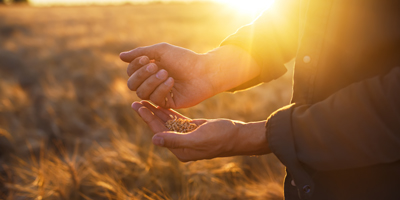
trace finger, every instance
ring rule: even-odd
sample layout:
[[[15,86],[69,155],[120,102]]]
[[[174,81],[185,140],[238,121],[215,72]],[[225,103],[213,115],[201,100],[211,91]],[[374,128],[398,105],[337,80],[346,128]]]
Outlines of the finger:
[[[131,106],[131,108],[132,108],[137,112],[138,112],[139,108],[143,106],[145,106],[140,102],[133,102]]]
[[[207,122],[207,120],[205,119],[196,119],[192,121],[194,122],[192,123],[194,123],[198,126],[199,126]]]
[[[174,84],[174,79],[171,77],[169,77],[166,81],[161,84],[158,85],[158,86],[150,96],[150,100],[156,104],[161,106],[165,108],[168,108],[175,105],[172,97],[170,91],[171,91]]]
[[[137,89],[136,92],[138,97],[142,99],[149,99],[151,94],[156,90],[159,85],[163,85],[162,84],[168,77],[168,73],[166,70],[162,69],[160,71],[146,79]]]
[[[155,108],[160,111],[161,112],[162,112],[168,116],[171,116],[184,119],[191,119],[177,112],[172,109],[166,109],[159,106]],[[155,106],[147,101],[141,101],[140,103],[147,107],[151,107],[149,106],[155,107]],[[204,123],[203,121],[199,121],[199,122],[203,122]],[[205,119],[204,121],[206,121]]]
[[[160,43],[154,45],[143,47],[136,48],[130,51],[124,52],[123,51],[120,55],[120,59],[123,61],[128,62],[134,61],[133,60],[137,57],[145,55],[149,57],[151,59],[160,60],[161,55],[166,51],[169,45],[166,43]]]
[[[156,72],[158,68],[156,64],[152,63],[149,63],[149,64],[142,67],[133,73],[128,80],[128,82],[127,84],[129,89],[133,91],[136,91],[139,86],[148,78]]]
[[[141,101],[140,107],[141,106],[145,106],[149,109],[162,120],[165,122],[172,119],[170,116],[165,113],[149,102],[147,101]]]
[[[165,126],[163,121],[152,113],[147,107],[143,106],[138,109],[138,113],[140,116],[146,123],[154,133],[162,132],[164,131],[168,131],[168,128]]]
[[[168,115],[176,116],[178,118],[187,119],[191,119],[179,113],[172,109],[167,109],[160,107],[159,108],[160,110]]]
[[[137,70],[143,66],[149,63],[150,61],[150,59],[146,56],[143,56],[135,58],[132,62],[130,62],[127,68],[127,72],[128,76],[130,76]]]
[[[153,136],[152,141],[154,145],[161,146],[173,149],[182,148],[190,148],[194,142],[193,137],[189,134],[181,134],[174,132],[160,132],[162,133],[158,133]]]

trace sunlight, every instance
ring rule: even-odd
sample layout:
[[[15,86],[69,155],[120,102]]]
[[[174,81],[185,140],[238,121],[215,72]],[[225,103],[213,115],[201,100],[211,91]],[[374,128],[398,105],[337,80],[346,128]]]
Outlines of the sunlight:
[[[228,5],[241,12],[245,14],[258,14],[263,11],[269,8],[273,4],[274,0],[215,0],[217,1]]]
[[[165,3],[174,2],[184,2],[188,3],[191,2],[212,1],[216,1],[214,0],[28,0],[28,1],[31,5],[38,6],[56,6],[60,5],[65,6],[89,5],[120,5],[128,3],[135,4],[151,3],[158,2],[167,2]]]
[[[72,5],[91,5],[89,4],[101,5],[110,4],[115,5],[127,3],[139,3],[148,2],[148,0],[29,0],[29,2],[31,5],[38,6],[46,6],[61,5],[65,6]]]
[[[222,3],[228,5],[236,10],[241,13],[246,14],[256,15],[263,11],[267,9],[273,4],[274,0],[28,0],[31,5],[38,6],[45,6],[62,5],[66,6],[71,5],[106,5],[104,4],[111,5],[118,5],[128,3],[140,3],[161,2],[192,2],[211,1]]]

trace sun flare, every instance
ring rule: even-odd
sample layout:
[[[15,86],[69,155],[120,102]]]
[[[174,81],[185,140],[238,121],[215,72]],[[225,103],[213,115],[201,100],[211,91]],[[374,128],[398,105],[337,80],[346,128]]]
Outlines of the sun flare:
[[[238,11],[247,14],[257,14],[269,8],[273,4],[274,0],[216,0],[222,3],[226,4],[232,7]]]
[[[166,2],[191,2],[202,1],[202,0],[145,0],[27,0],[31,5],[38,6],[43,6],[62,5],[66,6],[71,5],[99,5],[110,4],[115,5],[129,3],[140,3],[159,2],[157,1]],[[274,0],[204,0],[203,1],[219,2],[229,6],[233,8],[239,12],[245,14],[254,14],[256,15],[263,11],[267,9],[273,4]]]

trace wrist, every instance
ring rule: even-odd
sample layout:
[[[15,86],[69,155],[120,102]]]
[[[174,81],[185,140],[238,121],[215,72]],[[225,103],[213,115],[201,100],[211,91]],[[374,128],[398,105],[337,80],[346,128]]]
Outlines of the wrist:
[[[226,45],[217,48],[205,54],[200,55],[201,59],[201,65],[207,70],[207,74],[209,78],[210,83],[212,84],[215,91],[217,93],[223,92],[238,86],[252,79],[260,74],[261,70],[260,66],[256,62],[251,55],[244,50],[240,48],[233,45]]]
[[[267,139],[266,132],[265,121],[260,121],[258,122],[254,122],[244,123],[239,126],[238,131],[238,140],[240,144],[236,145],[239,147],[240,151],[237,155],[261,155],[270,153],[269,145]]]

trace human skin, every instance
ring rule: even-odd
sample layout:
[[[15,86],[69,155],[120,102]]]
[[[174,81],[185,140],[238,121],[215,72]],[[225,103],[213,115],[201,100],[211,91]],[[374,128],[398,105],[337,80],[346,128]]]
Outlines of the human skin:
[[[120,54],[120,59],[128,63],[127,73],[130,77],[127,84],[132,91],[136,91],[138,97],[144,100],[150,100],[154,103],[165,108],[184,108],[193,106],[217,94],[233,88],[257,76],[260,72],[260,68],[253,58],[245,51],[240,48],[233,45],[226,45],[215,49],[205,54],[199,54],[187,49],[165,43],[161,43],[150,46],[137,48]]]
[[[226,119],[215,119],[211,120],[205,119],[192,119],[192,123],[198,124],[198,128],[188,133],[180,133],[169,131],[164,124],[167,120],[171,119],[170,115],[180,118],[190,119],[170,109],[165,109],[161,107],[157,107],[146,101],[132,103],[132,107],[141,117],[155,134],[152,139],[153,144],[168,148],[179,160],[183,162],[207,159],[211,159],[217,157],[224,157],[240,155],[263,155],[271,152],[268,146],[265,127],[265,121],[253,122],[248,123]]]
[[[205,54],[199,54],[192,51],[165,43],[144,47],[140,47],[130,51],[121,53],[119,58],[128,63],[127,72],[130,77],[128,81],[128,86],[131,90],[136,91],[139,98],[149,100],[158,105],[157,107],[146,101],[132,103],[132,107],[148,125],[155,135],[152,140],[153,144],[168,148],[182,162],[240,155],[260,155],[270,153],[266,136],[265,121],[247,123],[226,119],[195,119],[190,121],[198,125],[197,129],[188,133],[180,133],[169,131],[165,125],[166,121],[170,119],[170,115],[180,118],[188,118],[172,110],[165,108],[183,108],[193,106],[208,98],[237,86],[259,75],[260,68],[251,56],[243,50],[233,45],[228,45],[217,48]]]

